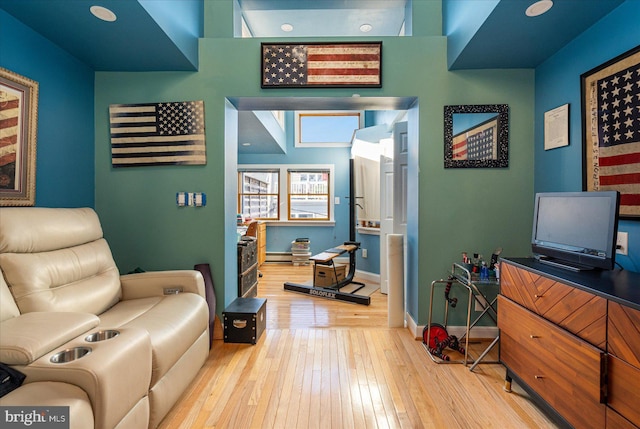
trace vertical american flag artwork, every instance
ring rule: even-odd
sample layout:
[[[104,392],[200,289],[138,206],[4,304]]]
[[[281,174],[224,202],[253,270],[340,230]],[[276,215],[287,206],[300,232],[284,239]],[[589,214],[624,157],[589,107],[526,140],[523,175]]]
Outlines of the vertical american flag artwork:
[[[112,165],[116,167],[162,165],[206,165],[205,127],[204,120],[204,101],[186,101],[143,104],[122,104],[110,105],[110,129],[112,152]]]
[[[6,91],[0,90],[0,189],[5,189],[16,190],[18,186],[18,179],[20,175],[20,165],[16,161],[20,146],[18,143],[21,129],[20,119],[21,105],[21,96]]]
[[[585,118],[587,123],[586,135],[587,190],[616,190],[620,192],[620,215],[640,216],[640,51],[625,60],[605,68],[590,79],[585,86],[585,100],[587,107]]]
[[[35,202],[36,152],[39,83],[35,81],[0,67],[0,206],[33,206]]]
[[[358,87],[381,87],[381,63],[382,47],[381,42],[365,43],[301,44],[262,44],[262,80],[261,84],[263,88],[276,87],[345,86]]]
[[[498,158],[497,129],[497,117],[482,124],[458,134],[453,137],[453,160],[490,160]]]

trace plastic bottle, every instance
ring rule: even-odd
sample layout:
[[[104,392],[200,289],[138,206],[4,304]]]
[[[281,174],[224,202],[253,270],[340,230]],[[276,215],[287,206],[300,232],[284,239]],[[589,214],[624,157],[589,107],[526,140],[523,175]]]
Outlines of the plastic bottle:
[[[483,281],[488,281],[489,279],[489,271],[485,261],[482,261],[482,264],[480,274],[480,280]]]

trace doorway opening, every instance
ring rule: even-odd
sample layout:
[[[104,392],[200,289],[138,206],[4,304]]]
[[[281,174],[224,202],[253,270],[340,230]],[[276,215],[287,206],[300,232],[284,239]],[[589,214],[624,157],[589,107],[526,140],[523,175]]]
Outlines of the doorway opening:
[[[406,235],[406,231],[418,231],[417,225],[407,226],[408,200],[412,200],[417,209],[417,157],[418,150],[417,135],[418,102],[416,97],[281,97],[275,98],[239,97],[228,98],[225,113],[225,275],[225,300],[228,304],[238,295],[233,287],[238,275],[235,263],[236,246],[235,248],[238,183],[236,179],[239,157],[246,161],[246,156],[238,154],[240,141],[237,123],[250,112],[258,114],[275,111],[373,111],[377,112],[392,111],[406,111],[406,128],[402,143],[407,151],[416,156],[405,162],[401,175],[405,184],[405,189],[412,189],[415,194],[405,199],[402,203],[404,230],[400,232]],[[324,235],[340,244],[349,237],[347,232],[349,220],[345,213],[350,202],[346,198],[347,194],[337,189],[333,197],[337,203],[335,223],[329,227],[317,229],[329,233]],[[404,239],[405,254],[405,285],[411,285],[413,279],[417,279],[417,270],[415,264],[406,264],[409,254],[417,254],[417,233],[410,239]],[[269,222],[266,227],[278,233],[270,234],[274,240],[280,239],[283,244],[299,235],[294,226],[284,226]],[[313,162],[334,163],[337,177],[347,164],[350,156],[345,152],[343,163],[329,157],[324,159],[316,158]],[[254,155],[259,157],[261,163],[273,164],[279,155]],[[380,236],[375,238],[379,243],[380,248],[384,247],[382,242],[385,238]],[[399,203],[385,202],[392,210]],[[386,276],[380,263],[377,267],[381,275]],[[298,158],[293,153],[288,153],[294,163]],[[314,251],[321,252],[324,247],[320,244]],[[417,223],[417,218],[412,220]],[[385,214],[381,213],[381,219]]]

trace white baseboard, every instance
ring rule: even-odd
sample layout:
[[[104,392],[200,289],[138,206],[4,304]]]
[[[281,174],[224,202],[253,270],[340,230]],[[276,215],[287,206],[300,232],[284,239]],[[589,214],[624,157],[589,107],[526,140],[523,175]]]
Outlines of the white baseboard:
[[[496,338],[499,332],[498,328],[494,326],[475,326],[470,330],[469,339],[487,339]],[[425,325],[418,325],[412,318],[409,313],[406,313],[406,322],[407,328],[413,337],[417,340],[422,340],[422,335]],[[466,326],[450,326],[447,327],[447,333],[450,335],[454,335],[461,338],[466,332]]]
[[[406,312],[405,315],[405,323],[407,328],[413,337],[417,340],[422,340],[422,328],[419,328],[417,324],[408,312]]]
[[[359,270],[356,270],[355,276],[364,281],[368,281],[379,284],[380,282],[380,275],[378,274],[368,272]]]

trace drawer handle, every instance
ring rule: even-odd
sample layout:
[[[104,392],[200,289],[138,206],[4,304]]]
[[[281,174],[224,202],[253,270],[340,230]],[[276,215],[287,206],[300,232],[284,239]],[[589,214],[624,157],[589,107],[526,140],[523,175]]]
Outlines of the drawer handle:
[[[532,339],[536,339],[541,337],[539,335],[535,335],[531,334],[530,337]]]
[[[234,320],[233,321],[233,326],[238,329],[242,329],[246,327],[247,325],[247,320],[242,320],[236,319]]]
[[[540,380],[544,378],[544,376],[538,375],[534,375],[534,378],[538,380]]]
[[[542,294],[535,294],[534,297],[537,298],[541,298],[545,296]]]

